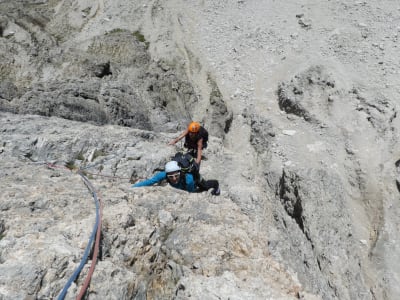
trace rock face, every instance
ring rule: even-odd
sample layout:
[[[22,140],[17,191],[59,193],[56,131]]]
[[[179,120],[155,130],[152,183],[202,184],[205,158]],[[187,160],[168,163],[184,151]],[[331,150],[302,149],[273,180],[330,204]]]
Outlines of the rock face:
[[[295,1],[100,1],[31,1],[0,1],[0,266],[0,299],[56,299],[80,263],[94,228],[96,217],[95,197],[82,179],[82,175],[91,182],[101,203],[101,236],[98,257],[86,299],[397,299],[400,295],[398,283],[400,254],[399,152],[398,145],[400,124],[397,116],[399,91],[396,12],[397,6],[391,0],[347,3],[313,1],[303,5]],[[207,192],[189,194],[166,185],[131,189],[131,182],[153,176],[182,146],[182,142],[173,147],[166,145],[182,131],[190,120],[200,121],[210,132],[210,141],[200,168],[204,178],[219,180],[222,192],[219,198]],[[77,298],[94,257],[92,250],[79,275],[69,288],[65,299]]]

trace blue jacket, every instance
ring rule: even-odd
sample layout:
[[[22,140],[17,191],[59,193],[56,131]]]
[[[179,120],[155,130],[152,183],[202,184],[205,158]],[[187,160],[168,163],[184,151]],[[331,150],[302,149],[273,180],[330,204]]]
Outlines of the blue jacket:
[[[170,185],[176,188],[188,191],[189,192],[194,192],[195,190],[195,185],[194,180],[192,174],[187,173],[182,176],[180,176],[180,180],[177,184],[173,184],[168,181]],[[158,183],[168,178],[166,172],[162,171],[163,172],[158,172],[157,174],[150,178],[140,182],[135,183],[130,187],[137,187],[150,186],[154,184]],[[186,183],[185,185],[183,181],[185,177]]]

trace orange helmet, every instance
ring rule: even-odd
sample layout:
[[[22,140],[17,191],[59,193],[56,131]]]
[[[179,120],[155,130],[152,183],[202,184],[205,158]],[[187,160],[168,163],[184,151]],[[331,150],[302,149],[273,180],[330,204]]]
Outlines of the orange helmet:
[[[198,133],[200,129],[200,124],[197,122],[191,122],[188,127],[188,131],[194,133]]]

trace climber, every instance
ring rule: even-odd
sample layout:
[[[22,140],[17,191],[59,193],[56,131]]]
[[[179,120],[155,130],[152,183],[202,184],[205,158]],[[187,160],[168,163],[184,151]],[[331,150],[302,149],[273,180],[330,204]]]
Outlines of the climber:
[[[211,193],[213,195],[220,195],[219,184],[217,180],[206,180],[202,179],[197,183],[195,183],[192,173],[187,173],[183,171],[176,161],[169,161],[165,166],[165,171],[158,172],[155,176],[140,182],[135,183],[131,187],[135,188],[137,187],[150,186],[163,181],[163,180],[167,180],[170,185],[176,188],[188,191],[189,192],[199,192],[206,191],[210,189],[213,189]]]
[[[191,155],[190,153],[177,152],[172,158],[172,161],[176,161],[181,169],[181,173],[188,173],[192,175],[195,182],[196,190],[198,192],[206,191],[212,189],[211,194],[216,195],[220,195],[219,182],[216,180],[205,180],[199,172],[199,166]]]
[[[169,161],[165,166],[165,171],[159,172],[152,177],[143,181],[135,183],[130,187],[137,187],[150,186],[161,182],[166,179],[170,185],[176,188],[188,191],[189,192],[195,192],[195,185],[194,180],[192,174],[188,173],[182,173],[181,168],[176,161]]]
[[[168,143],[169,145],[173,145],[177,143],[177,142],[185,137],[184,147],[188,149],[192,156],[196,157],[195,161],[199,166],[202,158],[202,150],[207,147],[208,137],[208,133],[206,129],[197,122],[191,122],[186,130],[180,134],[177,138]]]

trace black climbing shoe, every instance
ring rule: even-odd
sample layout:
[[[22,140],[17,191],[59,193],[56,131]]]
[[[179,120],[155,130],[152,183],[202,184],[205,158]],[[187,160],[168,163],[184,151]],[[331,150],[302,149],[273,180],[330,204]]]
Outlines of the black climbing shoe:
[[[214,190],[210,193],[213,195],[218,196],[220,195],[220,190],[218,187],[217,189],[212,189]]]

